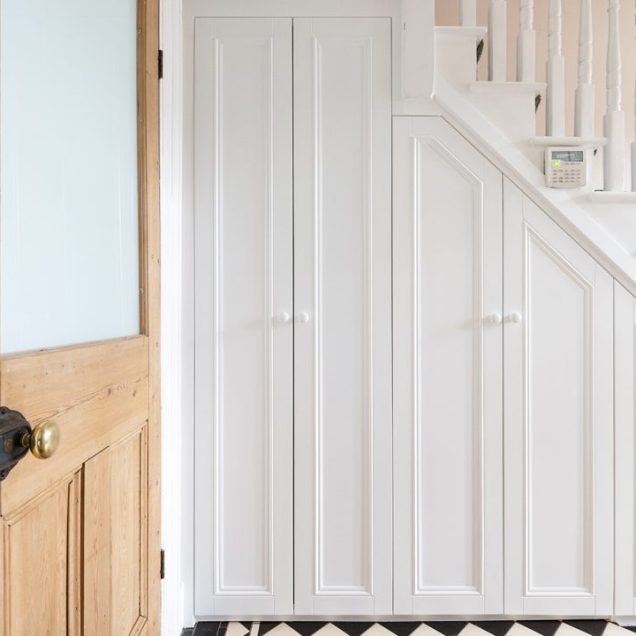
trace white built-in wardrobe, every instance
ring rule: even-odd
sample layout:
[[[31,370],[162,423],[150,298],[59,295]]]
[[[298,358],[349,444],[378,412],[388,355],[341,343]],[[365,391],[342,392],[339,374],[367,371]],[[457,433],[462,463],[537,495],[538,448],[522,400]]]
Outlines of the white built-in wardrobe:
[[[392,31],[390,18],[197,17],[193,27],[192,93],[193,117],[195,488],[194,597],[197,617],[536,615],[586,616],[636,613],[633,548],[634,376],[634,299],[620,287],[615,316],[613,278],[441,117],[392,117]],[[627,504],[621,540],[614,541],[614,320],[633,348],[622,352],[616,369],[622,418],[617,434],[626,439],[617,471],[633,478],[616,489]],[[615,577],[625,580],[621,609],[614,605]]]

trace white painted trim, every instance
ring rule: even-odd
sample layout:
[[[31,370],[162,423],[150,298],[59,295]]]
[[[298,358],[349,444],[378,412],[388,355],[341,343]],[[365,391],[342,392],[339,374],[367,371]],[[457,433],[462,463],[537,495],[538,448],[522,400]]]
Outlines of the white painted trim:
[[[182,149],[183,145],[182,122],[182,50],[181,3],[173,0],[160,0],[160,45],[164,53],[164,75],[160,85],[161,197],[162,307],[161,361],[162,365],[162,545],[166,553],[166,570],[162,588],[162,606],[161,629],[164,636],[179,634],[184,626],[193,626],[194,620],[191,609],[192,533],[192,483],[190,473],[192,462],[191,446],[192,432],[186,424],[192,420],[186,416],[187,402],[184,397],[189,378],[184,374],[184,344],[183,249],[182,182]]]

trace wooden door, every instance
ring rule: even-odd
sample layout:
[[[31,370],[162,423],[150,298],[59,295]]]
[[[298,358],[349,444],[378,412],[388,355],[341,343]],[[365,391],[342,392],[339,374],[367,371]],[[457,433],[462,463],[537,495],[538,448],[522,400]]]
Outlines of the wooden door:
[[[611,276],[512,184],[505,181],[504,295],[505,301],[504,353],[505,491],[505,613],[515,615],[611,615],[613,611],[613,287]]]
[[[636,490],[635,482],[636,474],[636,299],[616,282],[614,286],[615,302],[615,335],[614,339],[615,371],[614,377],[615,405],[615,558],[615,606],[613,614],[620,617],[636,615]]]
[[[195,613],[198,617],[217,615],[288,615],[292,613],[293,510],[292,349],[292,20],[287,18],[197,18],[195,27],[194,104],[195,418]]]
[[[159,634],[160,599],[159,256],[158,177],[158,4],[155,0],[77,3],[55,2],[44,8],[40,2],[3,3],[2,136],[2,335],[0,365],[0,398],[3,406],[20,411],[37,432],[59,429],[60,443],[52,457],[42,460],[27,453],[0,484],[0,632],[6,636],[83,634],[98,635]]]
[[[390,20],[382,18],[294,19],[294,313],[295,547],[295,612],[301,615],[390,614],[392,568],[391,529],[391,163],[391,61]]]
[[[502,175],[453,129],[439,118],[397,118],[394,123],[393,328],[394,366],[394,506],[395,614],[472,615],[501,613],[503,608],[502,475]]]

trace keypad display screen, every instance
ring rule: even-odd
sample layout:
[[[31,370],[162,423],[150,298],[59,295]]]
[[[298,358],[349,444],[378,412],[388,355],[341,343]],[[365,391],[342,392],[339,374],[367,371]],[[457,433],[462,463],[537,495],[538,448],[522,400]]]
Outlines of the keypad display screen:
[[[584,162],[584,151],[552,151],[552,159],[557,161],[576,162]]]

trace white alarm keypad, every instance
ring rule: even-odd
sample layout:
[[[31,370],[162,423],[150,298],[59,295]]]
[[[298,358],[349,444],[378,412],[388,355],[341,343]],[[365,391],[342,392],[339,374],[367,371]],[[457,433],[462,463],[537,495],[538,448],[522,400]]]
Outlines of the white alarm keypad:
[[[586,153],[583,149],[563,148],[555,148],[554,147],[546,149],[545,163],[545,167],[547,186],[553,188],[579,188],[586,186],[587,178]]]

